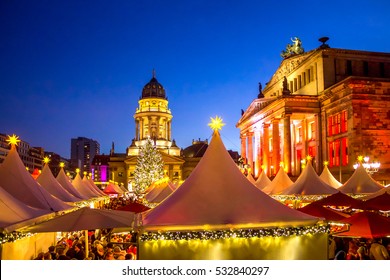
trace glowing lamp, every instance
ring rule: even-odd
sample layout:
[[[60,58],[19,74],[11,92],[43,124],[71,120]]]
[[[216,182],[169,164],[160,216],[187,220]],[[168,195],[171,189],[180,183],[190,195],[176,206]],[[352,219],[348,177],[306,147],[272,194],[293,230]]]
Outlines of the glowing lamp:
[[[50,162],[50,158],[48,157],[44,157],[43,161],[44,161],[45,164],[48,164]]]
[[[80,169],[78,167],[76,170],[76,173],[79,173],[80,171]]]
[[[8,135],[8,139],[5,141],[7,141],[9,145],[13,145],[17,146],[19,142],[20,142],[19,137],[14,134],[12,136]]]
[[[217,131],[222,129],[222,127],[226,124],[224,123],[223,122],[222,118],[221,118],[217,116],[215,118],[211,118],[210,117],[211,121],[208,125],[213,131],[217,130]]]

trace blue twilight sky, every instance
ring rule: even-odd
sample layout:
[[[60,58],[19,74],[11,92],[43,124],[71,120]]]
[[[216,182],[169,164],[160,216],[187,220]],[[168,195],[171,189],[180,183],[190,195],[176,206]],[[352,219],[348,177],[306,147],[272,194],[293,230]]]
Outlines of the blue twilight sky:
[[[122,0],[101,1],[63,0],[1,0],[0,7],[0,133],[15,134],[33,146],[38,146],[70,158],[70,140],[79,136],[95,139],[101,144],[101,153],[108,153],[113,140],[117,151],[123,153],[135,135],[135,126],[133,118],[143,86],[151,79],[154,68],[159,82],[165,87],[173,117],[172,134],[178,146],[184,148],[191,145],[192,139],[211,139],[211,130],[207,125],[211,117],[222,116],[226,125],[220,133],[227,149],[240,150],[239,130],[235,126],[241,115],[241,109],[246,109],[258,93],[258,81],[265,85],[281,62],[280,53],[294,36],[299,36],[306,51],[319,47],[318,37],[330,36],[328,43],[331,47],[386,52],[390,52],[390,0],[323,1],[197,0]]]

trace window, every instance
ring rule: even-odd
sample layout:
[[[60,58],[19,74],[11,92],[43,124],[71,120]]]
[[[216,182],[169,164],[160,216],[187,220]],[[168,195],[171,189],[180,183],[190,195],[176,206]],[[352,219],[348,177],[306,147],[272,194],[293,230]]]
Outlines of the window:
[[[348,131],[348,118],[347,111],[345,110],[341,112],[331,116],[328,119],[328,136],[339,135],[337,134],[343,133]]]
[[[314,120],[312,123],[311,121],[308,125],[308,139],[310,140],[314,140],[315,138],[315,125]]]
[[[342,138],[337,140],[336,140],[329,143],[329,166],[331,167],[336,166],[340,166],[340,162],[342,166],[344,166],[348,165],[348,139],[346,138]]]

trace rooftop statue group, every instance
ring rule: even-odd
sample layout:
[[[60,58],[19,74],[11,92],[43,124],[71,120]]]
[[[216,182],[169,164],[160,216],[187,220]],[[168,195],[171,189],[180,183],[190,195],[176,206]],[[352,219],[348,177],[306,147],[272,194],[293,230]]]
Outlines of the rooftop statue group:
[[[286,58],[293,55],[297,54],[301,54],[304,53],[304,49],[302,48],[302,44],[301,40],[297,37],[293,37],[295,38],[291,38],[292,44],[287,44],[286,49],[281,52],[281,54],[282,58]]]

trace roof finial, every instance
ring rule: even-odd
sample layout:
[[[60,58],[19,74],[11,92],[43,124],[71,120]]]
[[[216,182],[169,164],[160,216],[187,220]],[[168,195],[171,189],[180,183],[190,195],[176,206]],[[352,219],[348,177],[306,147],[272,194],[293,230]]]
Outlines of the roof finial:
[[[154,68],[153,67],[152,74],[153,78],[156,78],[156,72]]]

